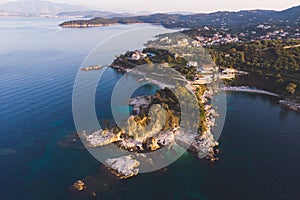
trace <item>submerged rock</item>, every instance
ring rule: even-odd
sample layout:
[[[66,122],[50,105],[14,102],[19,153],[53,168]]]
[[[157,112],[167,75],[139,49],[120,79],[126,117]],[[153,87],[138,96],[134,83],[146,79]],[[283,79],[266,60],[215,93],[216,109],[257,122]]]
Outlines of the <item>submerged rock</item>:
[[[62,148],[72,148],[77,150],[81,150],[85,149],[84,144],[83,146],[81,139],[80,141],[79,134],[77,133],[72,133],[67,135],[56,143],[58,144],[57,145]]]
[[[124,179],[137,175],[139,171],[139,168],[140,162],[132,158],[134,157],[131,156],[122,156],[118,158],[108,159],[105,162],[105,164],[111,171],[122,179]]]
[[[16,150],[9,148],[3,148],[5,149],[0,149],[0,156],[10,155],[16,153]]]

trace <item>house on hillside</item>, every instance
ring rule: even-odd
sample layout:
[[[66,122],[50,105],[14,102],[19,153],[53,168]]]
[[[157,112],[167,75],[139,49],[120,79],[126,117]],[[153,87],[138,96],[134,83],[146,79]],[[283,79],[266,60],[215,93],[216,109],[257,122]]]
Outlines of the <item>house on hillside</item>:
[[[147,54],[142,53],[144,52],[139,51],[135,51],[134,54],[133,52],[130,59],[133,60],[138,60],[143,59],[147,57]]]

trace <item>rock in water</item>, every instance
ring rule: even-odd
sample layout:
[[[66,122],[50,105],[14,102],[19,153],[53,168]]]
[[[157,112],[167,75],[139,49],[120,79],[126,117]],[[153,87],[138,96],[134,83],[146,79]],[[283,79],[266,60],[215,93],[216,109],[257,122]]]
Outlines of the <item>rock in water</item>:
[[[73,186],[76,190],[81,191],[86,188],[85,183],[83,181],[79,180],[77,180],[73,185]]]
[[[131,156],[122,156],[118,158],[108,159],[105,161],[105,165],[110,169],[111,169],[112,173],[116,174],[118,176],[122,179],[125,179],[134,176],[138,174],[139,170],[138,166],[140,165],[140,162],[132,158],[134,157]]]
[[[84,139],[89,147],[95,147],[107,145],[117,141],[121,138],[120,137],[121,132],[117,134],[114,134],[112,130],[105,131],[100,129],[101,130],[96,131],[89,135],[86,134],[86,132],[81,133],[80,136],[83,140]]]

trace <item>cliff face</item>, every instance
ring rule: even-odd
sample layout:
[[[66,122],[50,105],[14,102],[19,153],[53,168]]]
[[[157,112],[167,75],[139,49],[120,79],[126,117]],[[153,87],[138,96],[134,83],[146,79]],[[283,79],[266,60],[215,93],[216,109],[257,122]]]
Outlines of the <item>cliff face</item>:
[[[128,136],[132,137],[136,140],[142,142],[144,142],[149,138],[155,135],[162,130],[168,130],[179,126],[179,118],[175,113],[175,112],[166,107],[168,105],[162,106],[158,104],[156,104],[151,106],[151,109],[146,111],[147,112],[147,116],[131,116],[127,121],[127,127],[125,127],[125,130],[128,135]]]
[[[150,102],[143,107],[143,106],[140,107],[136,117],[131,117],[128,121],[128,128],[133,136],[137,136],[139,135],[133,132],[139,132],[152,131],[157,133],[158,131],[172,129],[179,126],[180,122],[180,106],[178,101],[175,95],[168,89],[157,90],[157,94],[152,97]],[[145,136],[148,137],[152,135]]]

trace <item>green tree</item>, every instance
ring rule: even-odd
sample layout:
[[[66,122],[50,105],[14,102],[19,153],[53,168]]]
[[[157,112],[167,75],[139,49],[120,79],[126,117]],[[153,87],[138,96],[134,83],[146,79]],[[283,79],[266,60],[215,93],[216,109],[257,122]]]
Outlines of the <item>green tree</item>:
[[[293,83],[289,83],[286,87],[286,89],[289,93],[293,95],[295,93],[297,86],[297,85]]]

